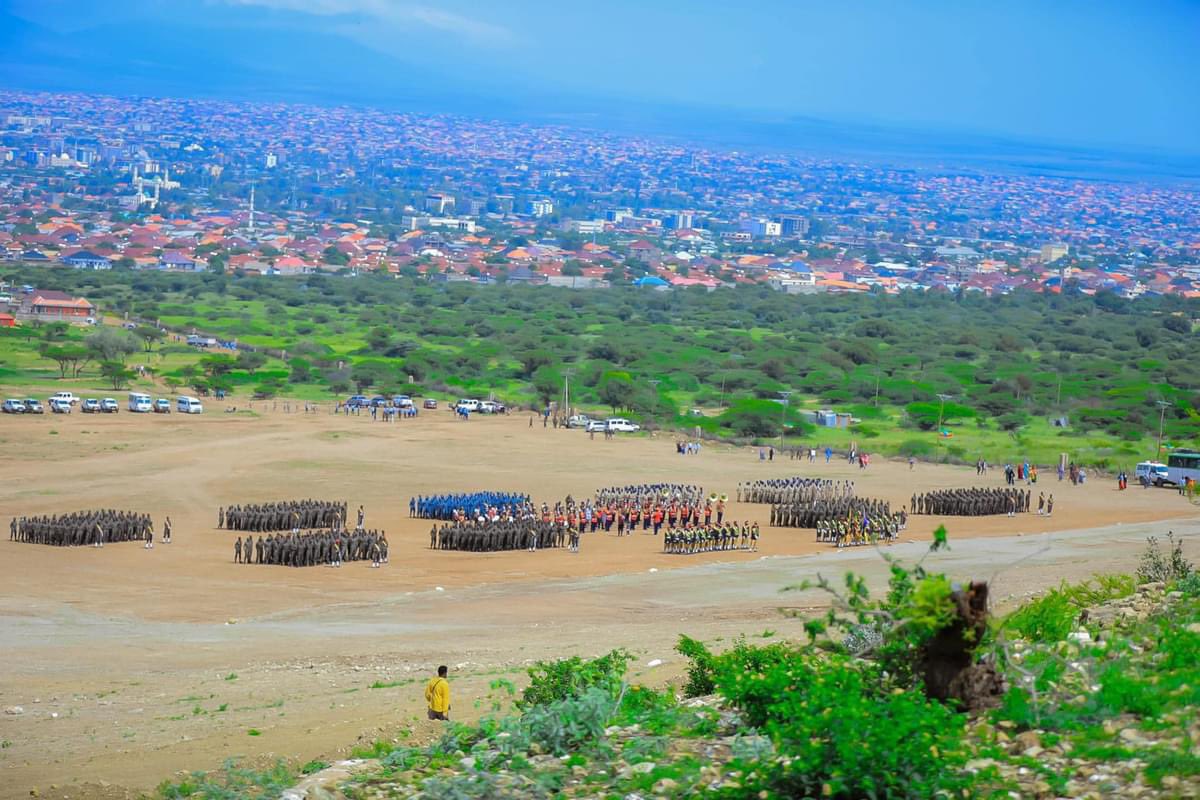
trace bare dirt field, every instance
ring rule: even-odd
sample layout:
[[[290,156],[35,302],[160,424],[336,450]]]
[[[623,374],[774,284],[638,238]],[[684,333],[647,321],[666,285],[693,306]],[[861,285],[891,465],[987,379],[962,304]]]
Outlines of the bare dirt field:
[[[725,642],[739,635],[798,635],[800,623],[779,613],[778,605],[819,608],[825,600],[814,593],[779,594],[780,588],[816,574],[856,570],[881,584],[887,571],[872,547],[841,551],[814,542],[810,531],[767,528],[768,507],[730,503],[729,517],[763,524],[761,552],[665,555],[656,537],[587,534],[580,555],[557,551],[474,554],[427,550],[430,521],[408,519],[407,500],[413,494],[491,489],[527,491],[536,501],[588,496],[598,487],[662,481],[693,483],[733,497],[738,481],[794,475],[853,479],[858,493],[904,504],[915,490],[1002,484],[999,470],[977,479],[973,469],[876,461],[866,472],[836,460],[760,462],[754,450],[707,446],[699,456],[678,456],[671,436],[590,440],[583,432],[528,427],[528,417],[454,419],[444,410],[389,425],[361,417],[283,413],[282,405],[246,414],[83,416],[0,419],[2,517],[101,508],[132,509],[175,520],[175,543],[148,551],[133,543],[94,548],[57,548],[0,541],[0,710],[0,736],[0,797],[135,797],[181,769],[215,769],[229,756],[258,761],[330,757],[357,741],[433,734],[422,715],[422,681],[439,662],[452,666],[455,716],[474,717],[496,677],[516,679],[531,660],[628,647],[637,655],[636,679],[659,684],[677,677],[682,665],[671,649],[680,633]],[[1118,490],[1110,480],[1074,487],[1043,474],[1038,487],[1056,495],[1054,517],[913,518],[892,552],[916,558],[935,525],[947,524],[954,549],[934,556],[933,564],[959,577],[990,577],[1001,606],[1058,581],[1134,567],[1146,535],[1171,530],[1195,540],[1197,511],[1171,490]],[[344,500],[367,509],[367,527],[387,530],[392,562],[378,571],[363,563],[304,569],[233,564],[234,533],[215,529],[218,506],[306,497]]]

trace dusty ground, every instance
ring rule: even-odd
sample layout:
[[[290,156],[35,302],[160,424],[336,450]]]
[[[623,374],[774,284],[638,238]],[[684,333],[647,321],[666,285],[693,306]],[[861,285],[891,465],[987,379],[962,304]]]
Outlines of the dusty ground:
[[[640,679],[661,682],[677,675],[681,665],[670,649],[680,632],[710,640],[773,631],[796,634],[800,623],[779,615],[777,605],[820,606],[821,596],[779,593],[778,588],[816,574],[856,569],[881,582],[882,562],[871,549],[835,552],[813,542],[811,532],[765,528],[767,507],[731,504],[730,516],[764,523],[760,554],[663,555],[654,537],[585,536],[581,555],[563,552],[472,554],[428,551],[429,522],[407,519],[407,500],[411,494],[491,488],[527,491],[537,500],[587,495],[600,486],[666,480],[695,483],[732,496],[739,480],[800,474],[854,479],[859,493],[901,503],[923,488],[1001,484],[999,471],[979,480],[971,469],[877,462],[864,473],[843,463],[760,462],[753,451],[708,446],[700,456],[678,457],[670,438],[589,439],[583,432],[528,427],[525,416],[455,422],[443,411],[388,425],[358,418],[283,413],[260,408],[255,415],[0,417],[0,512],[7,516],[114,506],[173,516],[176,542],[147,551],[134,544],[64,549],[0,542],[0,708],[22,707],[23,714],[0,713],[0,796],[114,797],[151,788],[180,769],[214,769],[229,755],[254,760],[328,756],[359,739],[432,734],[422,718],[421,684],[434,665],[448,662],[454,671],[455,714],[472,717],[497,676],[516,678],[529,660],[627,647],[638,653]],[[1056,494],[1054,518],[914,518],[901,541],[924,540],[937,523],[946,522],[955,548],[936,562],[956,575],[992,577],[1002,604],[1052,583],[1134,566],[1146,534],[1171,529],[1193,538],[1197,513],[1172,491],[1132,489],[1121,494],[1108,481],[1073,487],[1042,476],[1041,487]],[[214,529],[219,505],[301,497],[340,498],[367,508],[367,525],[388,531],[392,563],[379,571],[362,564],[301,570],[232,564],[234,534]],[[892,548],[915,556],[924,548],[915,542]]]

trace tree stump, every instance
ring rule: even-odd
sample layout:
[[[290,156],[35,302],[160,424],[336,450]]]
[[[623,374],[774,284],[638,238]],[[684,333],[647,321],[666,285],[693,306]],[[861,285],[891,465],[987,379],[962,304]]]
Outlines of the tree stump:
[[[972,711],[997,706],[1005,689],[1004,681],[992,663],[976,663],[973,653],[986,632],[988,616],[988,587],[986,582],[973,582],[968,587],[955,589],[951,595],[956,608],[956,615],[953,623],[940,631],[925,645],[920,664],[926,694],[931,698],[943,701],[956,700],[963,710]]]

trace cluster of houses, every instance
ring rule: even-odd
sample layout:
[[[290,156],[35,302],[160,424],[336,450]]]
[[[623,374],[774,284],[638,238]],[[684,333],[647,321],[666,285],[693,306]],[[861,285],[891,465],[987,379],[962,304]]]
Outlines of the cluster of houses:
[[[1058,292],[1068,280],[1085,293],[1106,289],[1128,297],[1154,293],[1200,297],[1200,265],[1130,264],[1103,267],[1080,260],[1069,261],[1056,251],[1020,253],[1007,244],[1000,252],[983,252],[959,244],[867,260],[849,245],[802,246],[786,255],[720,252],[707,231],[685,228],[630,235],[609,226],[603,239],[568,246],[551,231],[530,224],[509,229],[503,237],[480,230],[452,235],[442,230],[416,229],[386,238],[372,235],[369,225],[358,223],[297,224],[295,219],[268,217],[251,231],[244,213],[173,220],[153,215],[133,224],[109,223],[99,218],[81,221],[72,211],[47,217],[43,208],[34,230],[0,230],[0,258],[34,264],[59,264],[82,270],[132,269],[195,272],[216,268],[241,274],[283,276],[328,271],[422,274],[435,281],[507,282],[584,289],[605,288],[617,280],[652,289],[706,288],[757,282],[786,293],[940,290],[1003,294],[1022,289]]]

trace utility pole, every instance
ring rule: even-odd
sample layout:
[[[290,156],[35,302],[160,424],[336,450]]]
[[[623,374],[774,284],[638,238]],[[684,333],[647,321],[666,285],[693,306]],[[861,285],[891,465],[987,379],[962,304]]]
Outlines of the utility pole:
[[[874,404],[875,408],[878,408],[879,402],[880,376],[880,368],[877,364],[876,375],[875,391],[874,400]]]
[[[661,383],[661,379],[649,379],[648,382],[652,387],[653,398],[652,405],[652,412],[656,417],[657,411],[657,397],[658,399],[657,386]]]
[[[561,414],[565,422],[570,413],[569,379],[574,371],[570,369],[565,369],[564,374],[563,407]]]
[[[939,410],[939,416],[937,424],[937,432],[940,438],[941,432],[941,428],[943,420],[945,402],[953,397],[952,395],[938,393],[938,396],[940,401]]]
[[[1161,400],[1156,402],[1160,410],[1160,424],[1158,434],[1158,441],[1156,459],[1161,461],[1162,446],[1163,432],[1165,417],[1165,411],[1171,404]]]
[[[780,446],[781,453],[784,446],[784,435],[786,419],[786,414],[789,402],[789,397],[793,392],[789,390],[779,392],[783,399],[781,411]]]

